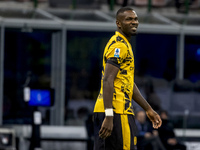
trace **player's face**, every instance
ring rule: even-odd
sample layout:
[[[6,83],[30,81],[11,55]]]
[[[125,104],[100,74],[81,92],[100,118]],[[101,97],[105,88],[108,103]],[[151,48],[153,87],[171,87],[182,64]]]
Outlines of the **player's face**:
[[[124,13],[120,14],[120,16],[117,23],[118,28],[128,37],[132,36],[136,34],[137,28],[139,24],[138,18],[136,12],[131,10],[127,10],[129,11],[125,11]]]

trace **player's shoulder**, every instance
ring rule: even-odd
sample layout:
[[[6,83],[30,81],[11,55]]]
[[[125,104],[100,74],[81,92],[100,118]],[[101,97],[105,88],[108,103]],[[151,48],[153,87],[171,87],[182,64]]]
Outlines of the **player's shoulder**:
[[[109,48],[112,48],[110,49],[115,48],[120,48],[126,50],[128,48],[126,44],[125,43],[121,41],[116,41],[116,40],[112,42],[111,43]]]
[[[115,38],[117,38],[115,40],[117,41],[115,42],[126,47],[128,47],[128,44],[124,38],[118,35],[117,34]]]
[[[120,49],[122,51],[126,52],[127,50],[127,49],[126,45],[125,45],[121,43],[112,43],[107,47],[107,51],[112,51],[113,50]]]
[[[111,43],[114,45],[121,45],[123,48],[124,46],[128,47],[128,44],[121,36],[117,35],[113,35],[110,39],[108,43],[112,44]]]
[[[117,48],[121,49],[122,51],[126,51],[128,47],[128,45],[126,41],[120,36],[117,34],[116,34],[112,36],[107,44],[106,48],[107,50],[111,50]]]

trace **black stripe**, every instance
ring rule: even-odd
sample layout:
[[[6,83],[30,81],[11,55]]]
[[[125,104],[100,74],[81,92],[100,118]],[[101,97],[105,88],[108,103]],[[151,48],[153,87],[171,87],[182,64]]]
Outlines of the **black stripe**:
[[[120,65],[115,62],[111,60],[107,60],[107,62],[105,62],[113,65],[119,68],[120,68]]]
[[[122,132],[121,119],[121,115],[119,114],[114,114],[113,127],[113,133],[112,138],[113,136],[112,144],[113,142],[112,146],[113,144],[114,149],[111,150],[123,150],[123,139]],[[112,149],[107,149],[110,150]]]
[[[128,119],[130,128],[131,138],[131,147],[130,145],[131,150],[136,150],[136,146],[134,144],[134,138],[136,135],[136,130],[135,119],[133,115],[128,115]]]
[[[105,141],[106,149],[104,150],[123,150],[123,142],[122,131],[121,122],[121,118],[120,114],[115,114],[114,112],[113,125],[113,130],[111,136],[106,139]]]

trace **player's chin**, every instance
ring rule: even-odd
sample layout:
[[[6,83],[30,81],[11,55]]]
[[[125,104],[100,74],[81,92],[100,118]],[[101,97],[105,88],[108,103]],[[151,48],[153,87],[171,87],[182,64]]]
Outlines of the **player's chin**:
[[[137,32],[133,32],[135,33],[131,33],[131,36],[133,36],[137,35]]]
[[[132,31],[131,34],[131,36],[133,36],[137,35],[137,32],[136,31]]]

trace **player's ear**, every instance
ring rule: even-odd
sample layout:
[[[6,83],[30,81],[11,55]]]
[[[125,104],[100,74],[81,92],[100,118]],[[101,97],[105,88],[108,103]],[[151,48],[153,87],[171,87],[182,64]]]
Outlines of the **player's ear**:
[[[116,20],[116,24],[119,29],[121,28],[121,24],[119,20]]]

